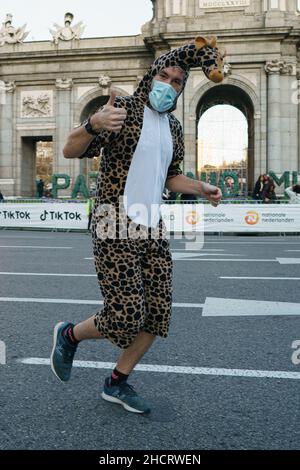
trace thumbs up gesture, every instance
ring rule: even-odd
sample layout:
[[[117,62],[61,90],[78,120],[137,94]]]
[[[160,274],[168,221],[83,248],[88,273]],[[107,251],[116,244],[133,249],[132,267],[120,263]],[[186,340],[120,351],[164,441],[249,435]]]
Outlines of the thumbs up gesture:
[[[91,118],[91,124],[94,130],[97,131],[106,130],[112,132],[120,132],[126,118],[127,114],[126,110],[123,108],[117,108],[114,106],[116,98],[116,91],[112,89],[108,103],[105,105],[103,109],[94,114]]]

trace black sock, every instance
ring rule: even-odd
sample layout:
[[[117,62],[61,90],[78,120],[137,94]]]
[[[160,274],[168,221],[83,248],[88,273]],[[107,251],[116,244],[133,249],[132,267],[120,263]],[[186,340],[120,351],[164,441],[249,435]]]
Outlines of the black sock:
[[[115,368],[112,373],[110,380],[110,384],[111,386],[118,385],[127,381],[129,375],[126,375],[118,371],[117,368]]]
[[[74,346],[79,344],[79,341],[75,338],[73,330],[73,326],[69,326],[65,328],[65,329],[62,333],[62,334],[67,341],[70,345]]]

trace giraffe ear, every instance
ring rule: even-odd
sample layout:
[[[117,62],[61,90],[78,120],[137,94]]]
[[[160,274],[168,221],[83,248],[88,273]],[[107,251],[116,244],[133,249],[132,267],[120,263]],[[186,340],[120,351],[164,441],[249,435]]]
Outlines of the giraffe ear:
[[[197,50],[199,50],[206,46],[207,44],[208,46],[208,42],[207,39],[201,36],[197,36],[195,39],[195,43]]]
[[[216,36],[212,36],[212,37],[209,41],[209,45],[214,48],[217,46],[217,38]]]

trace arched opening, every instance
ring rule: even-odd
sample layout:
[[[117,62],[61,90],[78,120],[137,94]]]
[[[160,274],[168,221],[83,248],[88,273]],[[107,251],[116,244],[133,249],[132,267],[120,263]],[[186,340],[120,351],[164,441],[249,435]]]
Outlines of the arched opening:
[[[232,85],[222,85],[210,89],[203,96],[199,102],[197,109],[197,161],[196,168],[198,178],[219,185],[223,190],[223,194],[227,196],[236,195],[247,195],[252,191],[254,182],[254,109],[250,97],[241,89]]]
[[[98,172],[99,165],[99,161],[101,157],[95,157],[91,159],[90,158],[81,160],[80,163],[80,173],[84,175],[86,179],[88,186],[91,191],[95,190],[96,184],[96,179],[90,174]],[[101,106],[106,105],[109,99],[108,94],[103,96],[100,96],[93,99],[85,105],[80,115],[80,121],[81,123],[98,111]]]
[[[81,113],[80,118],[80,122],[82,122],[96,112],[99,108],[107,103],[109,99],[109,95],[105,95],[103,96],[99,96],[93,99],[85,105],[85,106]]]

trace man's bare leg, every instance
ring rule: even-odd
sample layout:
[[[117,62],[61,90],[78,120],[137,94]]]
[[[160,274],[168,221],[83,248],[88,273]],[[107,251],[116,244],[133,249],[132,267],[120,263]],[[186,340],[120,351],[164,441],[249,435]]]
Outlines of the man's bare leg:
[[[102,339],[104,338],[100,332],[97,329],[94,322],[95,316],[93,316],[88,319],[76,325],[73,329],[73,333],[77,341],[87,340],[92,339]]]
[[[140,332],[130,346],[122,352],[119,358],[116,366],[117,370],[123,374],[128,375],[132,372],[134,368],[144,355],[149,349],[157,336],[144,332]]]

